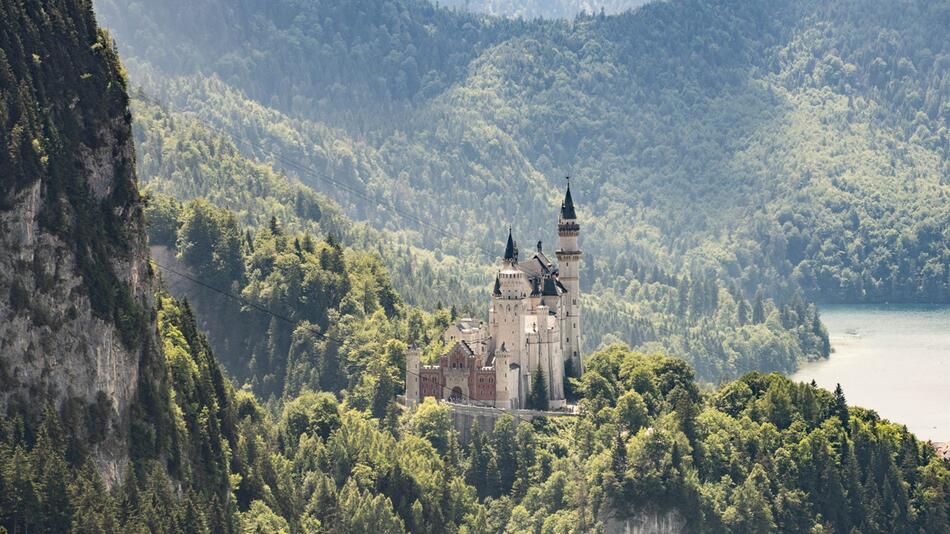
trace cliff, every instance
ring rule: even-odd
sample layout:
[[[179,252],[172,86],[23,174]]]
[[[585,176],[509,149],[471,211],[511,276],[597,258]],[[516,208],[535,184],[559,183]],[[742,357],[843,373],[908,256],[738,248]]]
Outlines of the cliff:
[[[0,2],[0,132],[0,327],[0,412],[7,421],[21,420],[27,439],[46,410],[57,410],[74,440],[83,443],[107,484],[121,479],[129,457],[133,409],[143,382],[163,379],[159,371],[148,370],[160,361],[151,301],[153,289],[142,215],[142,200],[136,189],[130,119],[124,76],[110,38],[98,30],[88,1]]]

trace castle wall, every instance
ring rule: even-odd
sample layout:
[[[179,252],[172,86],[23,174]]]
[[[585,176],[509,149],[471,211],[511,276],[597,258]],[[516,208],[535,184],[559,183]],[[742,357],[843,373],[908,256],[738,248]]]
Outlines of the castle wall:
[[[460,435],[459,439],[462,444],[467,444],[471,438],[472,430],[477,422],[477,428],[483,432],[491,432],[498,419],[506,415],[516,418],[516,422],[530,422],[539,417],[573,417],[577,415],[569,412],[540,411],[519,409],[514,410],[488,407],[484,406],[474,406],[446,403],[451,409],[453,424]]]

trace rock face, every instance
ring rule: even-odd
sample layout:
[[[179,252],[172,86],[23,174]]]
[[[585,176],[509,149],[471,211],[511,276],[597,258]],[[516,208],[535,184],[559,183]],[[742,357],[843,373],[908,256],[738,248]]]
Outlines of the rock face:
[[[0,54],[0,139],[10,150],[0,158],[0,417],[22,419],[29,429],[48,410],[58,410],[64,426],[84,443],[108,485],[121,479],[128,462],[132,410],[142,378],[141,369],[159,353],[151,302],[152,282],[142,216],[142,201],[136,189],[130,119],[121,71],[109,40],[97,31],[90,7],[77,0],[63,10],[44,1],[5,5]]]
[[[674,511],[659,512],[655,511],[643,511],[619,517],[611,517],[605,523],[605,532],[609,534],[684,534],[686,530],[685,522],[679,514]]]

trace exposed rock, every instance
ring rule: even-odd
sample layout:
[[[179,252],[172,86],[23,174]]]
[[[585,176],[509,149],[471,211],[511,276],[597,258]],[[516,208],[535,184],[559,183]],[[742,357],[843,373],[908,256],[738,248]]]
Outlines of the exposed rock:
[[[686,532],[685,520],[675,511],[618,511],[604,522],[604,532],[608,534],[682,534]]]
[[[131,344],[123,336],[115,316],[94,312],[88,283],[78,265],[77,244],[63,239],[69,232],[50,231],[40,223],[45,210],[61,210],[68,222],[78,220],[68,215],[81,208],[64,197],[53,203],[44,198],[46,184],[42,176],[15,193],[0,211],[0,392],[0,414],[38,418],[47,407],[58,410],[64,416],[83,419],[64,422],[83,431],[103,479],[110,485],[122,479],[129,457],[130,408],[136,398],[143,350],[158,354],[154,323],[147,320],[145,331],[136,333],[137,341]],[[127,117],[104,121],[93,149],[84,146],[79,155],[85,170],[76,182],[86,185],[97,201],[118,213],[125,233],[122,245],[96,269],[109,268],[139,310],[151,310],[152,281],[138,200],[124,206],[109,206],[115,186],[133,181],[133,152]]]

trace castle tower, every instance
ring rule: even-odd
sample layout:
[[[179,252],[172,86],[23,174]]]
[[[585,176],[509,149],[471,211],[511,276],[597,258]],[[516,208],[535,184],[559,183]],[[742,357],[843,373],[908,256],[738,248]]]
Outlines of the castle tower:
[[[526,389],[525,375],[529,372],[525,367],[523,349],[526,342],[524,327],[524,320],[527,313],[528,295],[532,290],[526,274],[518,268],[519,250],[510,230],[500,272],[497,276],[496,290],[493,291],[491,316],[493,341],[496,357],[501,354],[500,360],[508,362],[507,379],[508,396],[515,408],[523,407]]]
[[[578,241],[580,228],[578,224],[569,184],[560,211],[558,223],[559,248],[556,252],[559,272],[558,280],[568,289],[562,300],[562,306],[564,313],[561,319],[561,333],[564,361],[570,360],[574,377],[580,377],[583,371],[580,349],[581,300],[580,295],[579,274],[582,253]]]
[[[415,407],[419,403],[420,395],[420,375],[421,367],[420,362],[421,352],[417,347],[413,346],[408,349],[406,367],[407,371],[406,376],[405,406],[409,408]]]

